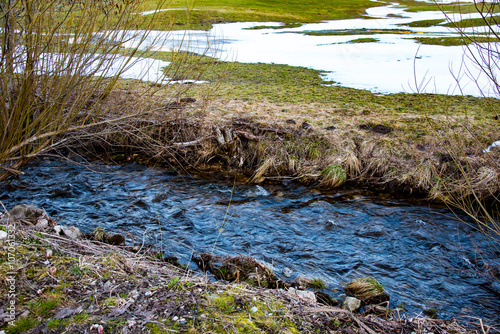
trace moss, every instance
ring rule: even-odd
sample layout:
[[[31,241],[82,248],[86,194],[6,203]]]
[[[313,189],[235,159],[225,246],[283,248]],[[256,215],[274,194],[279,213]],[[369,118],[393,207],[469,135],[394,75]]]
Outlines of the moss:
[[[38,316],[45,317],[54,309],[61,303],[61,296],[57,294],[49,293],[50,294],[45,294],[41,296],[38,300],[30,303],[31,308],[32,312]]]
[[[84,312],[81,313],[76,315],[71,318],[74,323],[79,324],[85,323],[89,318],[90,316],[88,313]]]
[[[39,322],[38,320],[31,317],[26,317],[18,320],[11,326],[9,326],[8,330],[8,334],[16,334],[20,333],[25,332],[36,326]]]
[[[221,295],[210,299],[210,303],[215,307],[224,312],[231,312],[235,310],[234,299],[234,297],[230,295]]]
[[[54,319],[49,321],[48,320],[47,326],[48,330],[54,330],[54,331],[62,329],[62,328],[66,328],[69,321],[68,319]]]

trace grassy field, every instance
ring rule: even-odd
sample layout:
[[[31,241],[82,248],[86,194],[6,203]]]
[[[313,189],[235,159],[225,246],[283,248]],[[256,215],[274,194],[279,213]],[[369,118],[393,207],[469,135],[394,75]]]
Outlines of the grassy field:
[[[262,1],[237,0],[233,1],[225,0],[199,0],[194,2],[181,0],[174,0],[169,4],[169,8],[184,8],[197,9],[189,12],[191,22],[196,24],[208,24],[216,22],[257,21],[273,21],[290,23],[297,22],[305,23],[308,22],[318,22],[323,20],[344,19],[358,17],[364,14],[366,8],[373,7],[378,4],[368,0],[339,0],[313,1],[293,0],[284,2],[272,0]],[[165,16],[173,15],[181,22],[188,19],[184,13],[176,12],[164,13]],[[156,1],[150,1],[149,9],[155,8]]]
[[[250,21],[265,22],[279,22],[291,24],[311,23],[332,20],[349,19],[363,17],[367,8],[378,6],[389,5],[391,2],[374,2],[366,0],[358,0],[348,1],[344,0],[310,1],[293,0],[284,2],[270,0],[264,1],[257,1],[239,0],[235,1],[221,0],[214,1],[204,0],[192,1],[174,0],[163,7],[173,9],[188,9],[186,10],[171,10],[160,13],[157,20],[157,29],[163,29],[167,26],[171,26],[175,29],[184,29],[188,27],[195,29],[210,29],[213,23],[230,22],[246,22]],[[401,5],[408,7],[408,11],[443,11],[459,13],[468,13],[478,11],[473,5],[461,4],[439,5],[416,1],[400,1]],[[151,10],[156,8],[157,0],[151,0],[145,5],[145,10]],[[431,25],[442,23],[435,21]],[[495,7],[495,11],[499,10]]]

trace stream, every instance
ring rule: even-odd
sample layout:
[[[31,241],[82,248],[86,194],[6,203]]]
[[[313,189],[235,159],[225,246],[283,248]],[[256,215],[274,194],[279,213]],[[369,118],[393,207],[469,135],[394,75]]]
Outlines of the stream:
[[[356,189],[345,189],[333,191],[319,191],[285,180],[279,185],[235,183],[230,179],[207,179],[179,173],[171,169],[147,167],[133,163],[122,165],[107,165],[99,163],[73,163],[63,160],[44,158],[28,165],[24,175],[0,185],[0,201],[9,209],[17,204],[26,203],[40,206],[61,225],[73,225],[88,233],[100,225],[110,232],[135,235],[137,244],[143,237],[147,242],[159,243],[161,234],[166,255],[180,257],[180,262],[196,269],[195,265],[189,262],[192,252],[210,252],[215,247],[215,254],[250,255],[272,267],[280,275],[286,267],[294,271],[292,277],[322,278],[328,285],[328,289],[341,288],[351,279],[362,276],[373,276],[382,283],[391,297],[391,307],[404,304],[409,315],[417,315],[427,308],[436,308],[440,317],[459,316],[474,316],[498,323],[500,306],[500,285],[479,273],[485,263],[497,264],[500,254],[482,253],[486,245],[481,235],[461,222],[446,208],[417,198],[406,198]],[[218,235],[227,210],[226,227]]]

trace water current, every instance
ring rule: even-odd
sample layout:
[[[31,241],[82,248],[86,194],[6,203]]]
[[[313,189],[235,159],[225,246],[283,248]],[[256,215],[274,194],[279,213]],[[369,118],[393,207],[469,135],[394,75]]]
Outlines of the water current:
[[[286,181],[278,185],[255,185],[236,183],[229,179],[216,180],[180,174],[173,170],[141,166],[137,164],[111,165],[85,162],[78,164],[52,159],[45,159],[28,165],[23,176],[0,185],[0,200],[9,209],[17,204],[28,203],[42,207],[62,225],[73,225],[89,233],[98,225],[116,233],[130,233],[140,238],[144,237],[150,242],[159,242],[160,230],[167,255],[179,256],[181,263],[188,264],[193,251],[210,252],[215,247],[216,254],[249,255],[271,266],[278,273],[289,267],[295,276],[322,278],[331,289],[340,288],[352,278],[369,275],[379,279],[391,297],[391,307],[403,303],[411,316],[427,308],[436,308],[441,316],[478,316],[497,323],[500,319],[500,286],[477,272],[486,263],[493,262],[491,253],[477,254],[485,246],[481,235],[457,220],[448,209],[414,198],[399,198],[388,194],[352,189],[324,192]],[[227,210],[229,220],[215,244]]]

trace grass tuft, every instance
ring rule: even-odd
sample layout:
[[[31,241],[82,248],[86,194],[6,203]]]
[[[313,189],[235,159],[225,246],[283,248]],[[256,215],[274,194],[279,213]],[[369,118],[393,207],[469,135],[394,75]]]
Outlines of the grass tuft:
[[[322,170],[321,174],[322,178],[320,182],[321,186],[328,188],[332,188],[337,187],[343,184],[347,180],[347,176],[342,166],[338,165],[331,165]]]
[[[382,285],[375,279],[371,277],[364,277],[355,279],[347,284],[345,288],[347,292],[351,294],[357,298],[364,301],[370,299],[371,299],[384,293],[384,289]]]
[[[318,289],[318,290],[322,289],[326,287],[326,284],[322,279],[318,278],[313,278],[310,283],[309,286],[314,289]]]

